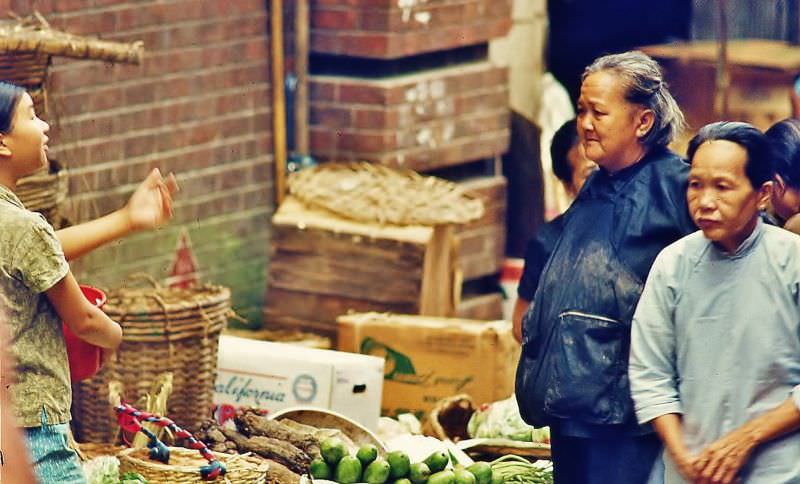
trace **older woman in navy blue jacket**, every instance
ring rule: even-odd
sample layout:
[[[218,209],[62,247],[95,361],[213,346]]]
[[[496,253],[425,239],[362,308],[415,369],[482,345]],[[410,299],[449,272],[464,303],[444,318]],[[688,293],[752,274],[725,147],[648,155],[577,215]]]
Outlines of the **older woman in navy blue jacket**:
[[[529,424],[550,426],[556,484],[628,483],[634,484],[658,481],[658,472],[651,476],[662,446],[650,427],[636,424],[627,376],[632,316],[653,261],[661,249],[696,229],[688,213],[686,198],[688,164],[666,147],[684,126],[683,116],[665,84],[658,64],[641,52],[629,52],[599,58],[584,71],[578,107],[578,132],[587,157],[600,165],[563,218],[563,231],[541,276],[539,288],[523,321],[523,350],[517,373],[517,395],[522,415]]]

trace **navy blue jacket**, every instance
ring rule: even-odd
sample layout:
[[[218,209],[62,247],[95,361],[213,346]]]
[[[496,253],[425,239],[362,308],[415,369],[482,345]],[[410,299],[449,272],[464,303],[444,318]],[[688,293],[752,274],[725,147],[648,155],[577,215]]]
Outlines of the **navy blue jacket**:
[[[688,213],[686,192],[689,164],[665,148],[655,147],[638,163],[612,175],[601,169],[591,176],[563,218],[563,229],[543,270],[533,302],[523,320],[523,349],[516,376],[516,393],[523,419],[534,426],[559,425],[564,434],[586,437],[620,433],[634,435],[649,431],[636,424],[627,376],[631,320],[650,267],[661,249],[696,229]]]

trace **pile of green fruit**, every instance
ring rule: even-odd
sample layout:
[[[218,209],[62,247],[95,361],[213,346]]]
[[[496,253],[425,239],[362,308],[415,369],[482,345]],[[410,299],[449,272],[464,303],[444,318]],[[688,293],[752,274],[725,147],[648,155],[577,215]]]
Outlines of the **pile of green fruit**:
[[[331,480],[341,484],[352,484],[362,482],[370,484],[496,484],[505,482],[500,475],[493,475],[491,466],[485,462],[478,462],[466,468],[460,465],[453,459],[453,469],[447,469],[452,457],[444,452],[434,452],[421,462],[411,463],[407,454],[401,451],[393,451],[388,453],[385,458],[379,456],[375,446],[365,445],[358,449],[356,455],[349,455],[342,441],[335,438],[329,438],[320,443],[321,457],[312,461],[309,472],[312,478]]]

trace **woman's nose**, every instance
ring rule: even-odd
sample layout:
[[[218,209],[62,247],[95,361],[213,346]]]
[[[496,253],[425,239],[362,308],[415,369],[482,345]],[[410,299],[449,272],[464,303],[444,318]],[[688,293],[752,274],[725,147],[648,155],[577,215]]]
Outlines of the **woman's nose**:
[[[716,195],[712,192],[707,190],[702,192],[700,198],[700,206],[703,208],[713,208],[716,203]]]

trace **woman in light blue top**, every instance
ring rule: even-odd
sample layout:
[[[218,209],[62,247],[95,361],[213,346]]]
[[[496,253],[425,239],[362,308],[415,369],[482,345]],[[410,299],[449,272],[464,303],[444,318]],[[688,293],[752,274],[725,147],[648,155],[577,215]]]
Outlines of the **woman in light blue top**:
[[[629,371],[631,390],[639,422],[651,422],[666,446],[666,482],[755,483],[800,483],[800,365],[800,236],[761,222],[759,214],[771,195],[773,168],[768,142],[760,131],[744,123],[715,123],[702,128],[689,145],[691,168],[687,193],[690,213],[701,230],[665,248],[655,261],[634,316]]]

